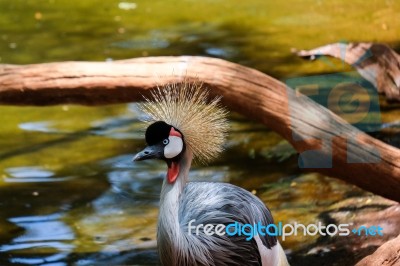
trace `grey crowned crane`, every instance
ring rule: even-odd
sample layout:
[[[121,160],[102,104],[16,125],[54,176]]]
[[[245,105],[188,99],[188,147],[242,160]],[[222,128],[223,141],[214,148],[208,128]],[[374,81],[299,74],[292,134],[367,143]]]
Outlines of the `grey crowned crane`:
[[[188,176],[193,157],[200,162],[206,162],[216,157],[221,151],[228,127],[226,116],[227,112],[219,104],[219,97],[207,102],[208,93],[200,84],[184,82],[177,84],[170,85],[152,92],[152,98],[138,105],[147,116],[146,120],[149,124],[145,134],[145,138],[148,146],[134,157],[134,161],[138,161],[150,159],[159,159],[165,161],[168,167],[165,180],[162,185],[158,223],[157,240],[160,259],[163,265],[167,266],[212,265],[218,266],[251,265],[288,265],[285,253],[274,234],[256,234],[250,240],[246,240],[246,236],[241,234],[228,234],[227,226],[234,223],[242,225],[248,224],[253,225],[259,223],[266,225],[273,224],[273,219],[271,213],[261,200],[249,192],[239,187],[225,183],[197,182],[188,182]],[[220,226],[219,234],[211,234],[209,228]],[[201,230],[200,225],[209,225],[208,230]]]

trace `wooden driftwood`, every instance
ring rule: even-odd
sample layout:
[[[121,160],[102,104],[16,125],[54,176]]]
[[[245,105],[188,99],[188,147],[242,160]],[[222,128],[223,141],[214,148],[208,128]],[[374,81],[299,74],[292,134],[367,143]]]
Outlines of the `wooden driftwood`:
[[[364,258],[355,265],[357,266],[367,266],[374,265],[379,266],[377,265],[393,266],[400,265],[400,234],[399,236],[387,242],[380,247],[372,254]]]
[[[301,163],[307,167],[312,166],[311,170],[339,178],[367,190],[400,202],[400,150],[390,146],[359,131],[328,110],[303,95],[299,95],[279,81],[256,70],[218,59],[199,57],[181,56],[183,57],[152,57],[110,62],[73,62],[51,63],[21,66],[0,65],[0,104],[25,105],[49,105],[70,103],[94,105],[129,102],[141,100],[141,96],[157,86],[173,82],[201,80],[211,91],[212,95],[223,95],[223,102],[228,108],[237,111],[250,118],[261,122],[287,139],[300,154]]]
[[[348,197],[329,206],[325,206],[325,211],[318,216],[318,219],[322,221],[325,225],[330,224],[351,224],[349,230],[360,229],[355,233],[351,232],[348,236],[338,235],[329,237],[325,236],[321,236],[313,243],[291,253],[291,262],[296,262],[302,265],[324,265],[328,262],[335,265],[354,265],[365,257],[370,255],[377,250],[378,246],[382,246],[374,256],[376,259],[380,253],[380,262],[384,261],[386,256],[388,261],[392,260],[390,256],[397,253],[389,253],[395,250],[400,251],[400,241],[394,242],[390,242],[393,246],[385,244],[398,236],[400,231],[400,204],[394,201],[388,200],[379,196],[363,194],[363,195]],[[398,262],[390,264],[378,263],[365,263],[361,265],[399,265]],[[366,228],[378,229],[378,226],[382,227],[380,235],[378,231],[366,233]],[[400,256],[399,252],[396,256]]]
[[[313,60],[319,56],[326,55],[340,59],[348,64],[352,65],[359,73],[363,77],[374,85],[377,89],[379,93],[384,93],[389,101],[400,101],[400,55],[385,44],[371,43],[351,43],[347,44],[343,43],[335,43],[320,47],[307,51],[303,50],[296,53],[300,56],[312,59]]]

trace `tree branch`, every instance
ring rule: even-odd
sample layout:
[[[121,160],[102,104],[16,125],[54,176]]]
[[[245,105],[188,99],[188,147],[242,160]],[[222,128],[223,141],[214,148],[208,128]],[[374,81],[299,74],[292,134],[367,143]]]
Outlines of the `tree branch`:
[[[312,59],[313,60],[318,57],[324,55],[328,55],[340,59],[348,64],[352,65],[359,73],[364,78],[373,84],[377,89],[379,93],[384,93],[389,101],[400,101],[400,55],[398,54],[388,46],[384,44],[374,43],[351,43],[347,44],[343,43],[335,43],[313,49],[308,51],[302,50],[296,53],[299,56]]]
[[[399,265],[400,261],[400,234],[399,236],[387,242],[381,246],[372,254],[368,256],[367,256],[357,263],[356,266],[365,266],[374,265],[378,266],[379,265],[394,266]]]
[[[385,144],[367,135],[353,127],[331,112],[303,95],[299,95],[279,81],[256,70],[218,59],[199,57],[181,56],[183,57],[152,57],[110,62],[62,62],[20,66],[10,65],[0,65],[0,104],[27,105],[49,105],[70,103],[90,105],[96,105],[137,101],[158,85],[162,85],[173,82],[201,80],[211,90],[211,94],[223,96],[223,103],[229,108],[239,112],[251,119],[261,122],[288,140],[301,155],[302,163],[308,165],[320,162],[327,167],[310,169],[327,175],[336,177],[356,185],[364,189],[400,202],[400,150]]]

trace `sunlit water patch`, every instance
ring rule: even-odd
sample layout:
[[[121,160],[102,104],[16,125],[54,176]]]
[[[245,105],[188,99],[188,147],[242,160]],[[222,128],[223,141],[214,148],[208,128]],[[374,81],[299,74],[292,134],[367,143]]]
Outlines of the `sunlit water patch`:
[[[41,121],[39,122],[27,122],[19,124],[19,128],[26,131],[33,131],[49,133],[59,132],[59,131],[53,127],[55,125],[51,122],[47,121]]]
[[[43,265],[49,263],[56,263],[65,260],[72,251],[74,247],[71,242],[75,237],[75,235],[71,228],[61,220],[62,214],[57,213],[45,216],[30,216],[9,218],[10,222],[14,223],[24,230],[22,235],[15,237],[9,244],[1,245],[0,248],[0,253],[4,253],[13,254],[9,257],[8,262],[12,263],[30,265]],[[38,254],[43,254],[40,256],[36,255]]]
[[[21,183],[42,182],[59,182],[71,180],[74,177],[57,177],[54,172],[50,171],[38,166],[34,167],[17,167],[5,169],[6,174],[3,175],[3,181],[9,183]]]
[[[92,122],[91,127],[89,131],[90,133],[115,139],[135,139],[142,140],[144,135],[144,126],[139,122],[137,118],[131,116],[125,115],[120,117],[112,117],[97,121]]]

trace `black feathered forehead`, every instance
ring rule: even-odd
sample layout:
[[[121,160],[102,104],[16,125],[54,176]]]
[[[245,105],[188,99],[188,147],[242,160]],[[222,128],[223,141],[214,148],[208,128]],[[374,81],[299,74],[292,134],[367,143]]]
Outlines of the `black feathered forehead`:
[[[171,126],[166,123],[162,121],[157,121],[149,126],[146,131],[145,136],[146,142],[149,146],[154,145],[169,137],[170,129],[171,131]]]
[[[178,132],[181,134],[181,138],[183,139],[183,135],[181,131],[163,121],[157,121],[149,126],[146,131],[145,136],[146,142],[149,146],[157,144],[165,139],[169,137],[171,130],[172,127]]]

